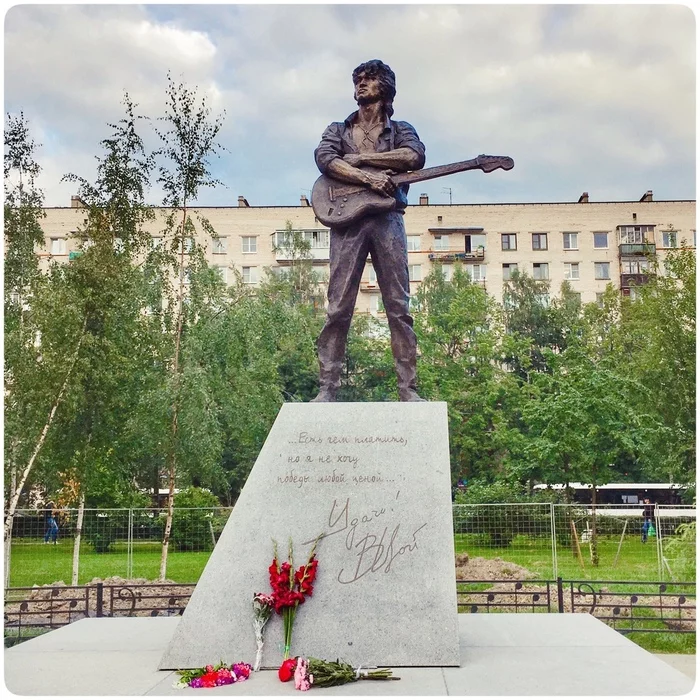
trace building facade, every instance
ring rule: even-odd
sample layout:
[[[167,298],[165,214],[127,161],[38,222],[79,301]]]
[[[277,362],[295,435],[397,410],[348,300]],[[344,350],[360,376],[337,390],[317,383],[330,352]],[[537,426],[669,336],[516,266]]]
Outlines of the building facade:
[[[420,195],[419,204],[408,206],[405,215],[412,296],[436,264],[449,279],[459,265],[495,299],[502,300],[504,282],[516,270],[550,282],[550,294],[555,297],[566,279],[584,303],[596,301],[609,284],[634,297],[635,287],[646,282],[656,259],[662,274],[664,258],[671,249],[682,246],[696,248],[695,200],[654,201],[651,190],[635,201],[591,202],[586,192],[576,202],[495,204],[430,204],[426,195]],[[327,277],[329,261],[329,230],[318,222],[305,196],[298,206],[251,206],[242,195],[234,207],[203,207],[196,211],[208,219],[219,237],[198,233],[198,242],[204,247],[209,264],[219,269],[224,281],[232,283],[238,270],[245,284],[258,285],[269,267],[273,272],[291,264],[291,254],[285,247],[287,222],[310,243],[314,266],[322,278]],[[81,240],[75,236],[86,216],[78,198],[73,196],[70,207],[46,208],[42,226],[46,235],[45,248],[39,252],[46,265],[49,260],[67,261],[80,250]],[[356,305],[357,311],[382,314],[381,297],[372,266],[368,259]],[[158,217],[149,225],[154,245],[160,244],[162,221]]]

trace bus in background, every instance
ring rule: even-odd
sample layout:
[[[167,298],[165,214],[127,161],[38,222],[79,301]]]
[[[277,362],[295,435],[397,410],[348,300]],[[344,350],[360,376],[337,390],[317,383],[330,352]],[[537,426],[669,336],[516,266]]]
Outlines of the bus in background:
[[[596,505],[615,504],[619,505],[624,504],[635,505],[643,503],[645,498],[649,498],[650,502],[661,505],[676,505],[682,503],[682,493],[687,487],[680,484],[656,483],[612,483],[596,486]],[[592,503],[591,485],[572,481],[568,486],[570,492],[570,500],[575,503],[588,504]],[[557,491],[563,491],[568,487],[564,484],[535,484],[534,488],[540,490],[548,488]]]

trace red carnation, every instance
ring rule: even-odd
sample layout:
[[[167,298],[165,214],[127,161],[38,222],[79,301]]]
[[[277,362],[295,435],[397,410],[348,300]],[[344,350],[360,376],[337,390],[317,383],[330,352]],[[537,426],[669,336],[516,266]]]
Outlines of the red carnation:
[[[281,682],[285,682],[289,681],[293,677],[296,664],[296,658],[291,658],[284,660],[278,671],[278,676]]]

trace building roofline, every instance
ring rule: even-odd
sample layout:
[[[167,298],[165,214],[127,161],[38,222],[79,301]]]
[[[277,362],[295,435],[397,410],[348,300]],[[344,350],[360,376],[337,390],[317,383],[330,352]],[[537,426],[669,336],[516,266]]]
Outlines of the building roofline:
[[[410,204],[407,207],[424,208],[443,208],[505,206],[552,206],[571,205],[579,207],[589,207],[597,205],[622,204],[646,205],[687,203],[696,204],[696,199],[682,199],[678,200],[655,200],[648,202],[641,202],[637,200],[617,200],[586,202],[571,201],[561,202],[500,202],[466,203]],[[189,208],[198,209],[230,209],[234,210],[267,209],[310,209],[305,205],[250,205],[246,207],[241,207],[237,205],[194,205]],[[41,209],[69,210],[82,211],[83,207],[57,206],[45,206]],[[152,205],[152,209],[166,209],[171,208],[159,205]]]

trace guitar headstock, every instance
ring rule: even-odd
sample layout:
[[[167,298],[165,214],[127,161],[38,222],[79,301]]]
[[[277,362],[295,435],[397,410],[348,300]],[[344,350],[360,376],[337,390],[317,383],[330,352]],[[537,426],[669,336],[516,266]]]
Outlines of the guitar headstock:
[[[478,166],[483,172],[488,173],[498,169],[509,170],[514,167],[514,162],[512,158],[505,156],[494,156],[481,154],[477,158]]]

